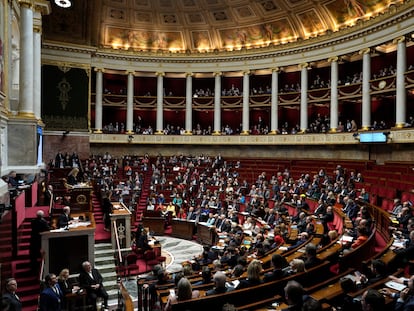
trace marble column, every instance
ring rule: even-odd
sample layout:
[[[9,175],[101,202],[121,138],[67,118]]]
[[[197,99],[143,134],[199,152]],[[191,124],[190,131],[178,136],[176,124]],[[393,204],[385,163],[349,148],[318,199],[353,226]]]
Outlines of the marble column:
[[[221,135],[221,80],[222,72],[215,72],[214,75],[215,80],[214,99],[214,126],[213,135]]]
[[[358,52],[363,55],[363,62],[362,67],[363,65],[362,94],[362,130],[369,130],[371,126],[371,101],[370,90],[371,68],[371,64],[370,49],[366,48]]]
[[[271,112],[270,117],[271,123],[270,134],[277,134],[278,132],[278,114],[279,92],[279,80],[278,82],[279,76],[279,68],[275,68],[273,69],[272,70],[271,91]]]
[[[127,75],[128,73],[127,86],[127,105],[126,126],[126,133],[128,134],[132,134],[133,132],[133,114],[134,108],[133,110],[134,100],[134,72],[128,70]]]
[[[244,71],[243,72],[243,93],[242,124],[242,129],[241,134],[244,135],[249,135],[249,115],[250,113],[249,108],[249,104],[250,86],[249,88],[250,71],[248,70]]]
[[[191,73],[186,73],[186,100],[185,121],[185,134],[187,135],[191,135],[192,133],[192,84],[192,80],[193,74]]]
[[[301,69],[301,90],[300,111],[300,128],[302,133],[305,133],[308,127],[308,102],[307,98],[308,84],[308,69],[309,65],[308,63],[304,63],[299,65]]]
[[[33,44],[33,57],[34,55],[33,62],[33,107],[35,118],[40,121],[41,117],[41,28],[37,26],[34,27]]]
[[[401,36],[403,37],[396,38],[393,42],[397,44],[397,56],[396,79],[396,122],[395,126],[398,128],[403,128],[406,123],[406,94],[405,83],[406,61],[407,63],[406,56],[406,46],[405,37]]]
[[[27,118],[35,118],[33,106],[34,64],[34,54],[33,49],[34,45],[33,24],[33,5],[32,1],[26,0],[19,0],[20,8],[20,75],[19,104],[18,115]]]
[[[164,92],[163,81],[165,73],[163,72],[158,72],[156,73],[157,79],[157,95],[156,126],[156,130],[155,134],[163,134],[163,98]]]
[[[102,133],[102,121],[103,115],[102,111],[103,89],[103,69],[99,68],[95,68],[96,74],[96,86],[95,107],[95,133]]]
[[[336,57],[330,57],[327,61],[331,63],[331,78],[330,111],[330,130],[331,132],[335,132],[337,131],[338,123],[338,60],[339,58],[335,56]]]

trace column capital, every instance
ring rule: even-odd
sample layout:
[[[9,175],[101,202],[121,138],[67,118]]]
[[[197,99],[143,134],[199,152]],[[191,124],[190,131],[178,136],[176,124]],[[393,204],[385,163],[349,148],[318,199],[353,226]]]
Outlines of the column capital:
[[[160,76],[164,77],[165,76],[165,72],[156,72],[155,74],[156,76]]]
[[[310,67],[310,64],[306,62],[304,63],[302,63],[298,65],[300,69],[306,69]]]
[[[251,73],[251,71],[249,70],[244,70],[242,71],[243,75],[250,75]]]
[[[215,77],[218,76],[222,76],[223,74],[223,73],[219,71],[217,72],[213,72],[213,76]]]
[[[24,7],[32,9],[34,5],[34,1],[32,0],[19,0],[18,2],[20,6],[20,7]]]
[[[42,15],[49,15],[51,12],[51,5],[49,1],[43,0],[35,0],[33,1],[34,9],[35,11],[40,13]]]
[[[331,56],[333,57],[329,57],[328,60],[329,63],[336,62],[340,61],[339,60],[339,57],[337,56]]]
[[[135,71],[131,70],[125,70],[125,74],[128,75],[130,74],[135,75]]]
[[[278,73],[281,72],[281,68],[279,67],[273,67],[275,68],[271,68],[272,74],[274,72]]]
[[[185,75],[186,79],[187,77],[191,77],[194,76],[194,73],[190,72],[186,72]]]
[[[94,70],[96,72],[100,72],[105,73],[105,69],[103,68],[95,67]]]
[[[362,49],[358,52],[360,54],[358,55],[370,54],[371,52],[371,48],[366,48]]]
[[[392,43],[395,44],[401,43],[406,41],[406,37],[405,36],[402,36],[398,37],[394,39],[393,39]]]

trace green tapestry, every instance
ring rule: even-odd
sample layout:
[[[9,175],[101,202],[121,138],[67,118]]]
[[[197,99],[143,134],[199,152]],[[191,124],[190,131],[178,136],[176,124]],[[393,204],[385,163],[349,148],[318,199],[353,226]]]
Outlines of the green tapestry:
[[[49,65],[43,65],[42,70],[42,119],[45,124],[45,130],[88,130],[88,110],[89,78],[86,70],[79,68],[61,67]]]

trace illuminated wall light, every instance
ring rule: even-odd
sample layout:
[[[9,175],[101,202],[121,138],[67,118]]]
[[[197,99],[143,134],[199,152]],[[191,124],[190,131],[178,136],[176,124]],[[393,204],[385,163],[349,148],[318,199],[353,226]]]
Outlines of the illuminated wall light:
[[[71,7],[72,4],[70,0],[56,0],[54,1],[56,5],[63,8],[67,8]]]

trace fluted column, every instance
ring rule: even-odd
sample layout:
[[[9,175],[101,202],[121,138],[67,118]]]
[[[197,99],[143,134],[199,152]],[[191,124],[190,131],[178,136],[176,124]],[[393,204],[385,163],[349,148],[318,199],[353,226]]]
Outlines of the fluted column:
[[[400,37],[393,40],[397,45],[397,55],[396,78],[396,127],[401,128],[405,126],[406,120],[406,94],[405,83],[406,61],[406,46],[405,37]]]
[[[370,129],[371,125],[371,101],[370,90],[371,68],[371,63],[370,50],[371,49],[367,48],[360,51],[359,53],[363,55],[363,73],[362,86],[362,130],[366,130]]]
[[[249,135],[249,112],[250,114],[249,107],[249,99],[250,89],[249,84],[250,72],[251,71],[247,70],[243,72],[243,106],[242,111],[243,109],[242,116],[242,130],[241,134],[244,135]]]
[[[278,114],[279,92],[279,81],[278,83],[279,75],[279,68],[273,68],[272,70],[271,91],[271,117],[270,115],[271,125],[270,134],[277,134],[278,132]]]
[[[305,133],[308,127],[308,102],[307,98],[308,84],[308,69],[309,65],[308,63],[304,63],[299,65],[301,69],[301,90],[300,111],[300,126],[301,132]]]
[[[96,74],[96,87],[95,108],[95,133],[102,133],[102,120],[103,116],[102,111],[103,89],[103,69],[99,68],[95,68]]]
[[[23,117],[34,118],[33,98],[34,59],[33,46],[33,5],[32,1],[26,0],[19,0],[20,8],[20,73],[19,108],[18,115]]]
[[[186,73],[186,101],[185,122],[185,134],[190,135],[192,134],[192,80],[193,74],[191,73]]]
[[[133,132],[133,107],[134,101],[133,103],[134,97],[134,72],[128,70],[127,75],[128,73],[127,86],[127,105],[126,126],[126,133],[128,134],[132,134]]]
[[[335,56],[328,59],[328,62],[332,63],[331,64],[331,92],[330,97],[331,95],[330,104],[330,131],[332,132],[336,132],[338,124],[338,57]]]
[[[214,100],[214,128],[213,135],[220,135],[221,133],[221,79],[222,73],[220,72],[215,72],[214,75],[215,79]]]
[[[162,134],[163,132],[163,96],[164,92],[163,87],[163,81],[165,73],[163,72],[158,72],[156,73],[157,79],[157,101],[156,122],[156,134]]]

